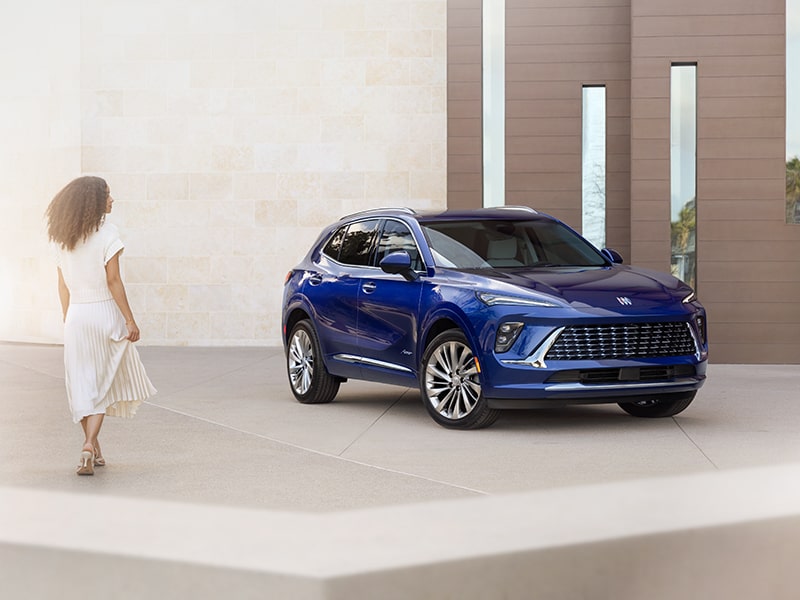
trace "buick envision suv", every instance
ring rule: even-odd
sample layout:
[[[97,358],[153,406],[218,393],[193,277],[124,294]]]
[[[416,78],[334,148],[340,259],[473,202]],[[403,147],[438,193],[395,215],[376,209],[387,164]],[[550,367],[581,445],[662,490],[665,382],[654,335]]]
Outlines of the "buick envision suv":
[[[380,209],[350,215],[325,228],[302,262],[288,273],[284,289],[282,322],[289,383],[294,396],[302,403],[332,402],[341,384],[352,378],[419,388],[424,406],[436,423],[449,428],[474,429],[491,425],[502,409],[531,408],[586,403],[616,403],[629,414],[640,417],[669,417],[686,409],[705,380],[708,348],[705,311],[688,285],[668,274],[623,265],[620,255],[609,249],[598,250],[561,221],[524,206],[466,211],[418,212],[408,209]]]

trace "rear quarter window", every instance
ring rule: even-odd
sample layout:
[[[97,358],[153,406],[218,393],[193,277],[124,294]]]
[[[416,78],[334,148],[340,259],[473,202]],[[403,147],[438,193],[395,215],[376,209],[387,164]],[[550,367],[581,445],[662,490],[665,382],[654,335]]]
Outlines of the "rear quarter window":
[[[346,227],[342,227],[337,230],[334,233],[329,239],[322,249],[323,254],[332,259],[338,261],[342,245],[343,238],[346,231]]]

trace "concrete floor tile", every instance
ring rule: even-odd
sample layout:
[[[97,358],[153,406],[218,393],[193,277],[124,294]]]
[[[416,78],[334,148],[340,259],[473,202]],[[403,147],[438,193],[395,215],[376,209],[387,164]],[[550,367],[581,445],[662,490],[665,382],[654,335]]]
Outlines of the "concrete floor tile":
[[[299,404],[289,391],[282,348],[178,348],[140,347],[140,354],[159,394],[146,403],[133,421],[106,418],[101,439],[109,466],[88,479],[73,475],[82,437],[79,427],[71,423],[63,385],[62,347],[0,343],[1,407],[6,415],[0,423],[0,485],[191,502],[315,512],[412,503],[749,467],[800,461],[800,403],[796,403],[800,366],[710,365],[708,382],[688,409],[674,418],[653,420],[632,418],[615,405],[507,412],[489,429],[463,432],[440,428],[426,414],[418,390],[356,381],[343,384],[335,401],[327,405]]]

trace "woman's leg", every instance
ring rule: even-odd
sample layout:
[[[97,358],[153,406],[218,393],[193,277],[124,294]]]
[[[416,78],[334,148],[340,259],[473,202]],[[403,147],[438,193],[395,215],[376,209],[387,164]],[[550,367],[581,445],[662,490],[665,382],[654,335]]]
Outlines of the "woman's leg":
[[[102,451],[99,444],[99,441],[96,436],[94,444],[94,456],[95,454],[94,463],[95,466],[105,466],[105,460],[102,455]],[[87,424],[87,419],[85,418],[80,422],[84,432],[85,438],[88,439]]]
[[[77,475],[94,475],[95,453],[95,447],[97,443],[97,439],[105,414],[93,414],[85,417],[80,421],[85,435],[85,439],[81,454],[81,461],[78,467]]]
[[[85,434],[85,440],[83,449],[94,453],[99,444],[97,440],[105,414],[93,414],[95,415],[90,415],[81,420],[81,424]]]

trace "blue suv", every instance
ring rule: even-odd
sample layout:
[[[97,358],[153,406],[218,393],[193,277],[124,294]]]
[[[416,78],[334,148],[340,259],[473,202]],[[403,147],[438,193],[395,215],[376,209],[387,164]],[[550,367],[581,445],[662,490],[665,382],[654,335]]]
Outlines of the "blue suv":
[[[669,417],[687,408],[705,379],[707,360],[706,312],[689,286],[671,275],[624,265],[619,254],[610,249],[599,250],[562,222],[524,206],[503,208],[421,213],[408,209],[382,209],[353,214],[326,228],[300,264],[288,273],[284,289],[282,323],[289,382],[294,396],[302,403],[327,403],[334,399],[341,384],[351,378],[420,388],[424,406],[436,422],[448,428],[475,429],[493,424],[501,409],[547,407],[580,403],[616,403],[629,414],[641,417]]]

